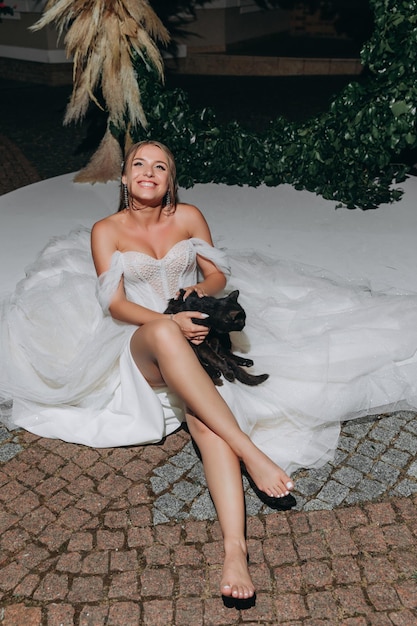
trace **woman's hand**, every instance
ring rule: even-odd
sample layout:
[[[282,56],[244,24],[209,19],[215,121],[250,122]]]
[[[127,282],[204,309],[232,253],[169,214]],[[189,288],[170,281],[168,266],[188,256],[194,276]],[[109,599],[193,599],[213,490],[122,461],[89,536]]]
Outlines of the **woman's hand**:
[[[171,316],[171,319],[177,323],[186,338],[195,345],[201,344],[205,339],[209,331],[208,327],[193,323],[192,318],[199,319],[207,319],[207,315],[198,311],[182,311]]]
[[[201,297],[209,295],[206,291],[204,286],[202,285],[204,284],[196,284],[191,286],[183,288],[185,292],[183,296],[184,301],[191,293],[195,293],[200,297]],[[176,297],[179,297],[179,292],[177,292]]]

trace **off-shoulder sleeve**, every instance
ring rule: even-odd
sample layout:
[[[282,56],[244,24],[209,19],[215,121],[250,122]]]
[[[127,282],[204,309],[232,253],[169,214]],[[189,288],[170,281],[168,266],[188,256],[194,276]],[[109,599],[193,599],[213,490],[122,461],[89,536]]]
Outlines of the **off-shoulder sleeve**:
[[[201,239],[197,238],[191,238],[190,241],[192,244],[197,255],[199,255],[212,262],[216,265],[217,268],[227,276],[230,276],[231,273],[229,261],[226,254],[223,250],[214,247],[210,245],[205,241]]]
[[[109,308],[112,298],[116,291],[123,273],[123,264],[121,252],[117,251],[112,256],[110,268],[105,272],[99,276],[98,280],[97,293],[98,299],[102,308],[105,313],[108,313]]]

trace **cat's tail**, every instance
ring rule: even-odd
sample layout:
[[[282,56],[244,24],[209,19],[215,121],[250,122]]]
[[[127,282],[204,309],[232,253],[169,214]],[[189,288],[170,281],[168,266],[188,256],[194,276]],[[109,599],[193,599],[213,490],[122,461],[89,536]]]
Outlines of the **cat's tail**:
[[[269,374],[263,374],[257,375],[251,374],[245,370],[239,367],[237,367],[234,372],[236,379],[244,384],[251,386],[257,386],[265,381],[269,378]]]

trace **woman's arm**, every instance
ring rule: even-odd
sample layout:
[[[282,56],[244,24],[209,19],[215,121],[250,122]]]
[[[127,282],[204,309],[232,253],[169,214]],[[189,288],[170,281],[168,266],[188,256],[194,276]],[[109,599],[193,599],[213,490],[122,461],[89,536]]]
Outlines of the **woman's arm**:
[[[185,287],[184,299],[192,292],[196,292],[200,297],[206,295],[214,295],[221,291],[226,284],[226,278],[223,272],[218,269],[215,264],[202,256],[198,255],[197,260],[200,271],[204,279],[197,284]],[[186,220],[188,234],[190,238],[198,238],[213,246],[212,236],[208,225],[204,217],[197,207],[190,205],[179,205],[181,208],[180,220]]]

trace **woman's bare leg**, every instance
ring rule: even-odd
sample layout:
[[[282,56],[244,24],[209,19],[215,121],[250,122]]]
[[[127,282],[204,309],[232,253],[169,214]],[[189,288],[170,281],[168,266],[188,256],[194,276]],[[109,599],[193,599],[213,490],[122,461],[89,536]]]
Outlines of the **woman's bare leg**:
[[[187,422],[190,432],[200,451],[202,458],[208,487],[216,509],[223,536],[225,555],[220,591],[224,595],[239,599],[247,599],[254,595],[255,589],[249,574],[247,562],[247,549],[245,537],[245,507],[241,473],[239,460],[228,444],[195,417],[187,414]]]
[[[293,486],[290,477],[253,444],[248,436],[242,432],[234,416],[209,377],[203,369],[188,342],[175,322],[167,320],[158,320],[146,323],[132,335],[131,345],[132,358],[144,376],[153,387],[165,384],[173,391],[178,394],[195,415],[215,433],[228,444],[238,458],[242,460],[258,488],[271,497],[287,495]]]

